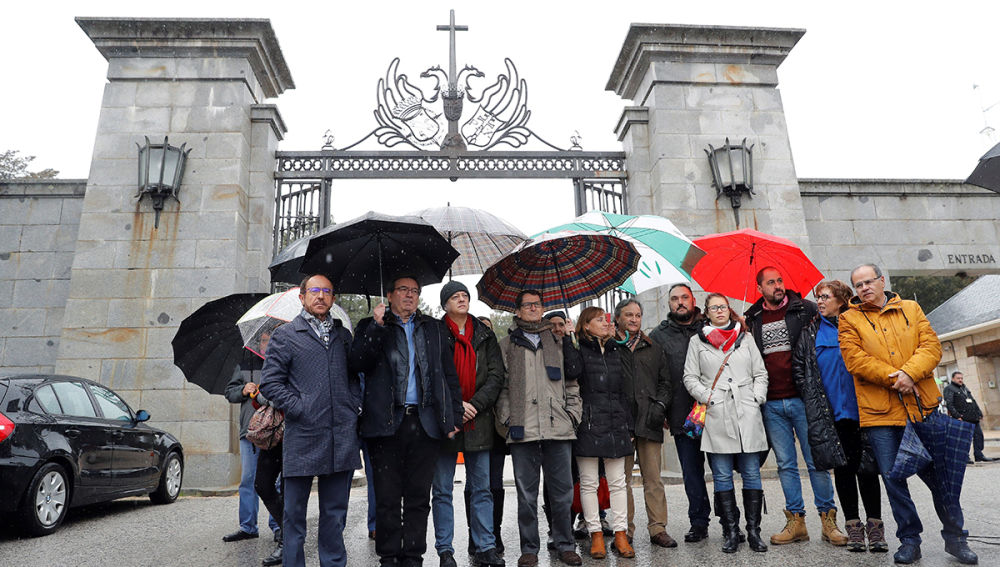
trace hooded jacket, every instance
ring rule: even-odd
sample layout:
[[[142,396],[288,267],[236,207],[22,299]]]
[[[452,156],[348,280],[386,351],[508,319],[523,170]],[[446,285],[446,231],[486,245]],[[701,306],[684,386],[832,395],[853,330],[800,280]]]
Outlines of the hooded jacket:
[[[704,319],[699,309],[695,308],[694,315],[689,323],[685,324],[680,323],[671,318],[662,321],[650,334],[650,338],[663,349],[666,354],[670,378],[670,399],[667,418],[671,435],[684,435],[683,426],[686,418],[693,406],[695,400],[684,386],[684,369],[687,352],[691,337],[697,335],[698,331],[704,324]]]
[[[622,364],[622,356],[627,349],[611,340],[605,343],[603,353],[596,339],[580,336],[579,349],[572,352],[567,351],[565,357],[577,359],[566,364],[567,378],[578,382],[582,401],[583,416],[578,428],[573,450],[574,455],[584,457],[620,458],[633,453],[632,436],[633,423],[625,390],[625,374]]]
[[[839,329],[840,346],[845,365],[854,378],[859,410],[860,425],[864,427],[879,426],[902,426],[906,424],[907,410],[912,419],[919,419],[914,397],[908,393],[905,397],[906,407],[891,387],[896,381],[888,376],[900,369],[912,378],[923,406],[927,411],[937,406],[940,391],[932,375],[942,356],[940,342],[920,306],[914,301],[902,300],[893,292],[886,292],[887,303],[881,308],[862,302],[857,296],[850,301],[850,309],[840,316]]]

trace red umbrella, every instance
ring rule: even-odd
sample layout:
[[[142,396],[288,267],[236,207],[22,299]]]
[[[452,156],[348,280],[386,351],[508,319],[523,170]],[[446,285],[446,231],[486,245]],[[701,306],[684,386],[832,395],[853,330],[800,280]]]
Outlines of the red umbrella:
[[[748,228],[726,233],[709,235],[695,239],[694,243],[707,253],[693,268],[692,277],[703,289],[747,302],[754,302],[761,297],[757,289],[756,274],[761,268],[773,266],[781,273],[786,289],[792,289],[805,296],[824,277],[794,242]]]

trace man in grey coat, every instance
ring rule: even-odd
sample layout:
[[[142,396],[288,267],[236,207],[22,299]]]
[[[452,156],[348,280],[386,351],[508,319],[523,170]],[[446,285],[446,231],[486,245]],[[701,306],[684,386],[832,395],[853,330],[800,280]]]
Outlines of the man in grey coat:
[[[322,567],[340,567],[348,565],[343,537],[353,471],[361,466],[357,426],[361,403],[360,381],[358,375],[348,370],[348,356],[351,346],[351,335],[338,320],[328,314],[334,298],[331,282],[321,274],[305,278],[300,288],[300,300],[304,308],[297,317],[274,332],[264,364],[261,390],[285,416],[283,448],[284,504],[284,565],[295,567],[305,565],[303,547],[306,530],[306,510],[314,476],[318,477],[319,499],[319,560]]]
[[[250,420],[255,411],[251,399],[258,393],[259,371],[255,382],[254,370],[241,370],[239,366],[225,389],[225,396],[230,403],[240,404],[240,422],[239,443],[241,462],[241,479],[238,491],[239,497],[239,530],[222,537],[224,542],[233,542],[258,537],[257,521],[259,508],[259,500],[254,487],[259,450],[246,437]],[[280,527],[273,517],[269,517],[269,524],[276,540],[280,538]],[[257,402],[266,403],[261,395]]]

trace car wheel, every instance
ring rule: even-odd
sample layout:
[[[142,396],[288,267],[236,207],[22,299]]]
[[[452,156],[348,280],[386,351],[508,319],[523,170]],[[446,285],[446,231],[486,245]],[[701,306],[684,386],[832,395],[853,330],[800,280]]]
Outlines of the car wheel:
[[[30,483],[20,510],[21,526],[24,532],[32,536],[43,536],[53,533],[59,527],[66,515],[70,502],[71,490],[65,469],[58,464],[49,462],[43,465],[35,474]]]
[[[166,457],[159,484],[156,490],[150,494],[150,499],[157,504],[166,504],[173,503],[177,498],[181,488],[183,477],[183,465],[179,454],[175,452],[171,452]]]

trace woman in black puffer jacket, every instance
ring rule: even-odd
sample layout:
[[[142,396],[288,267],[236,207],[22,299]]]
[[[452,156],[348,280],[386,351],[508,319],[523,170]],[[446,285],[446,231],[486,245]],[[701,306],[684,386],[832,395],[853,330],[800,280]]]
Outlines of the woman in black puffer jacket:
[[[583,368],[578,376],[566,375],[569,379],[578,381],[583,405],[583,415],[574,444],[574,451],[580,475],[580,493],[584,516],[591,538],[591,557],[602,558],[606,555],[599,515],[597,491],[599,483],[598,467],[600,459],[604,461],[610,497],[610,518],[615,534],[614,549],[624,557],[634,557],[634,552],[627,538],[627,509],[625,457],[632,454],[633,423],[625,393],[625,378],[622,365],[620,346],[611,340],[612,328],[603,310],[596,307],[588,307],[582,311],[577,326],[579,349],[576,353],[583,364],[566,364],[566,368]]]

